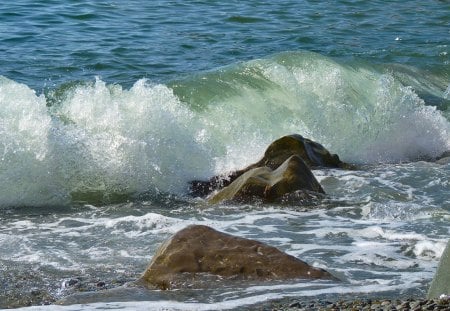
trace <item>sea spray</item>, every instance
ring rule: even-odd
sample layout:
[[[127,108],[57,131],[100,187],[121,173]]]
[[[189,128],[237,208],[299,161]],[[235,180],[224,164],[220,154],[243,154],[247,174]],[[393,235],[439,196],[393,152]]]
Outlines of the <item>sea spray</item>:
[[[210,171],[210,159],[209,150],[196,138],[200,129],[196,124],[193,113],[182,104],[165,85],[150,85],[144,80],[140,80],[129,90],[124,90],[119,86],[108,86],[98,79],[93,86],[77,88],[60,107],[60,113],[80,130],[86,133],[89,152],[93,163],[103,170],[109,183],[126,186],[132,192],[142,192],[151,190],[180,193],[186,189],[186,183],[189,179]]]
[[[450,84],[449,84],[443,95],[444,98],[446,99],[450,99]]]
[[[0,177],[2,185],[0,206],[64,204],[75,201],[88,202],[107,202],[128,200],[143,195],[153,196],[160,193],[186,195],[189,180],[206,178],[225,171],[240,168],[259,159],[270,142],[284,135],[298,133],[317,141],[347,162],[360,163],[398,162],[434,158],[450,148],[450,123],[436,107],[427,105],[412,87],[402,84],[391,70],[382,70],[376,65],[342,62],[310,52],[291,52],[221,68],[164,84],[154,84],[144,79],[139,80],[128,90],[117,84],[107,84],[99,78],[92,82],[73,83],[54,90],[53,94],[38,95],[27,86],[5,78],[0,80],[1,148]]]
[[[47,160],[49,153],[48,133],[51,129],[52,125],[51,117],[48,115],[44,96],[37,96],[34,91],[22,84],[0,77],[0,181],[1,186],[0,195],[0,206],[13,206],[17,204],[39,204],[43,202],[50,203],[65,201],[59,195],[58,186],[51,177],[51,165]]]
[[[272,140],[284,135],[295,132],[320,142],[349,162],[370,163],[407,161],[435,157],[450,146],[449,137],[449,123],[435,107],[427,106],[411,87],[403,85],[390,70],[381,70],[377,66],[343,63],[314,53],[302,52],[278,54],[271,58],[247,62],[201,75],[186,82],[182,81],[173,84],[174,92],[188,103],[200,110],[211,123],[210,130],[222,131],[220,135],[227,148],[237,153],[241,150],[246,150],[240,162],[248,161],[247,152],[251,152],[254,157],[257,153],[262,154],[263,146],[255,147],[251,142],[257,141],[266,145]],[[225,163],[236,163],[240,161],[231,156]]]
[[[174,97],[170,89],[162,85],[148,85],[145,80],[139,80],[129,91],[115,85],[108,86],[99,80],[92,84],[79,86],[69,90],[69,94],[64,94],[64,101],[57,106],[47,109],[44,95],[38,96],[26,86],[3,78],[1,89],[2,139],[1,183],[5,185],[2,189],[0,206],[63,204],[69,200],[110,200],[111,196],[123,195],[128,196],[147,192],[184,193],[191,178],[207,177],[212,171],[209,150],[195,138],[199,129],[193,122],[193,114]]]

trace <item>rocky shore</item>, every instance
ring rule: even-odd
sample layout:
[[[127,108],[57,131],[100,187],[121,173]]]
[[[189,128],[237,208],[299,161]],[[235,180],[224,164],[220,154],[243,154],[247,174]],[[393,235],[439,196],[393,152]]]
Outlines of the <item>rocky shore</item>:
[[[274,303],[270,306],[263,306],[251,309],[256,310],[289,311],[341,311],[345,310],[366,311],[372,310],[377,311],[392,311],[396,310],[401,311],[439,310],[450,310],[450,295],[439,299],[412,298],[406,299],[371,299],[367,298],[363,299],[330,301],[324,300],[308,301],[292,299],[287,302],[278,302]]]
[[[330,299],[320,300],[297,298],[284,299],[281,301],[265,302],[260,304],[246,307],[240,307],[239,310],[280,311],[373,311],[406,311],[437,310],[441,311],[446,310],[450,310],[450,297],[440,299],[411,298],[399,299],[386,299],[378,298],[374,299],[366,298],[357,298],[353,300],[345,299],[332,300]],[[23,296],[19,297],[12,297],[10,304],[2,306],[8,309],[28,306],[49,305],[55,303],[55,299],[41,293],[32,292],[29,297]],[[92,290],[90,287],[83,290]]]

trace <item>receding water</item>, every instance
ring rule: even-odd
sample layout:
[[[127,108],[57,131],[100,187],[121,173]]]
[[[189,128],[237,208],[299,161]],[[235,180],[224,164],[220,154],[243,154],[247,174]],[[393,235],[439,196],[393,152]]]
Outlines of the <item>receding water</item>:
[[[25,306],[65,298],[67,303],[91,303],[84,305],[42,307],[49,310],[165,308],[186,310],[239,309],[265,301],[290,297],[342,297],[362,295],[373,297],[424,296],[449,237],[450,203],[450,163],[435,163],[434,159],[450,149],[450,57],[450,4],[445,1],[408,2],[360,1],[225,1],[126,1],[47,1],[43,3],[18,0],[0,7],[0,308]],[[161,292],[139,289],[131,285],[145,269],[158,246],[171,235],[190,224],[203,224],[229,233],[266,242],[317,267],[327,269],[343,281],[339,282],[303,281],[264,283],[226,283],[207,288]],[[313,172],[327,193],[326,199],[307,205],[220,204],[209,207],[203,199],[188,197],[188,181],[243,167],[258,160],[272,140],[295,132],[319,142],[346,162],[357,164],[358,170],[319,169]]]

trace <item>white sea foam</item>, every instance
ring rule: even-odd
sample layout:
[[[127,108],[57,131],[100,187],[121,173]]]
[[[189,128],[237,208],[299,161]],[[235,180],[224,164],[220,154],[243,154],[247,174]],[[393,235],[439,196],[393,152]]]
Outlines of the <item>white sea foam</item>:
[[[299,211],[270,206],[241,211],[242,206],[217,206],[209,209],[188,209],[152,211],[138,215],[126,215],[119,209],[117,214],[91,208],[66,217],[35,217],[25,220],[11,220],[11,226],[3,225],[0,240],[3,252],[0,260],[22,264],[49,266],[64,273],[64,279],[71,275],[83,275],[83,271],[90,271],[91,277],[113,273],[112,279],[132,271],[137,276],[143,271],[158,247],[164,240],[179,230],[191,224],[207,225],[222,231],[268,243],[317,267],[324,268],[343,280],[339,283],[294,281],[267,285],[227,287],[222,290],[208,292],[208,299],[185,297],[182,291],[174,293],[178,298],[165,299],[160,297],[147,299],[146,305],[157,306],[162,305],[185,309],[234,309],[261,302],[262,297],[273,299],[292,296],[311,296],[323,294],[337,294],[409,290],[422,286],[423,280],[430,280],[446,242],[443,235],[410,230],[423,227],[424,223],[411,228],[408,221],[398,220],[382,221],[360,217],[346,217],[347,209]],[[144,302],[133,302],[86,304],[76,306],[48,307],[63,310],[73,310],[70,308],[100,308],[121,307],[130,309],[143,306]],[[140,203],[126,204],[130,210],[141,209]],[[16,243],[15,247],[8,246],[7,242]],[[144,299],[138,295],[130,300]],[[417,222],[425,222],[429,219],[418,219]],[[14,241],[14,232],[20,234]]]
[[[283,122],[270,124],[277,131],[286,131],[288,124],[300,124],[299,131],[322,143],[349,161],[366,162],[389,162],[416,158],[422,155],[435,155],[450,144],[448,137],[449,129],[448,121],[433,107],[427,107],[412,89],[401,85],[391,74],[380,72],[362,67],[353,67],[342,65],[330,59],[311,53],[289,53],[275,57],[274,62],[264,62],[256,64],[270,81],[275,82],[277,93],[281,89],[284,95],[280,101],[278,97],[266,99],[277,108],[279,115],[283,115]]]
[[[46,106],[46,98],[42,95],[38,96],[24,85],[2,78],[0,84],[1,144],[0,181],[2,186],[0,206],[65,204],[75,193],[99,193],[107,198],[108,194],[121,193],[128,194],[159,191],[178,193],[185,192],[188,180],[207,175],[211,170],[212,163],[208,148],[193,139],[200,127],[196,126],[191,112],[163,85],[148,85],[144,80],[139,81],[129,90],[123,90],[117,86],[107,86],[100,80],[89,86],[81,86],[70,92],[60,106],[55,106],[49,111]]]
[[[286,297],[312,297],[327,294],[347,294],[355,292],[362,293],[370,293],[376,291],[385,291],[402,289],[401,287],[390,284],[391,282],[384,280],[374,281],[373,284],[362,286],[342,286],[342,285],[326,288],[318,289],[306,287],[303,293],[296,292],[294,293],[288,293],[296,286],[273,286],[269,288],[261,287],[254,287],[247,289],[254,294],[249,297],[239,298],[231,298],[226,300],[209,303],[199,302],[179,302],[171,300],[161,300],[143,301],[121,302],[88,303],[65,306],[40,306],[21,308],[15,310],[38,311],[43,310],[68,311],[91,310],[107,310],[111,309],[132,310],[229,310],[262,303],[268,301]],[[255,291],[265,291],[260,294],[255,294]]]
[[[163,193],[185,194],[190,180],[209,177],[213,174],[242,167],[259,159],[270,142],[285,134],[298,133],[318,141],[347,161],[368,163],[393,162],[436,156],[450,148],[450,124],[440,112],[423,102],[412,89],[401,84],[392,74],[362,67],[351,67],[313,53],[286,53],[268,59],[249,62],[200,76],[201,81],[211,80],[208,101],[197,103],[202,109],[192,109],[189,96],[183,96],[183,103],[168,86],[139,80],[128,91],[117,85],[108,85],[99,79],[90,84],[80,84],[64,91],[62,96],[49,107],[47,97],[37,94],[25,85],[4,78],[0,79],[0,183],[2,184],[0,206],[68,204],[71,200],[92,201],[112,201],[115,195],[131,196],[146,193]],[[349,176],[349,187],[360,187],[363,179]],[[183,91],[189,95],[206,82],[195,84],[196,78],[192,78],[191,88]]]

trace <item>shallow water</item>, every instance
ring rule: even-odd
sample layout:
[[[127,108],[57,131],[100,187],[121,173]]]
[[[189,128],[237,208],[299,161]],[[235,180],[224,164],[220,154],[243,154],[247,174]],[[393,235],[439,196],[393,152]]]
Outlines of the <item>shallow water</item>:
[[[268,300],[297,296],[333,298],[359,295],[393,297],[424,296],[449,236],[450,203],[449,164],[435,164],[434,159],[450,148],[450,76],[449,41],[450,5],[444,1],[417,2],[341,1],[326,2],[294,1],[264,2],[172,1],[146,2],[78,1],[37,3],[20,0],[0,6],[0,182],[0,308],[34,305],[70,296],[72,303],[93,303],[90,308],[209,309],[239,309]],[[338,276],[343,282],[294,281],[265,284],[224,283],[216,287],[165,292],[141,290],[130,285],[145,269],[158,246],[171,235],[190,224],[203,224],[229,233],[266,242]],[[357,164],[358,170],[321,169],[313,171],[328,195],[324,199],[310,204],[268,205],[207,205],[202,199],[188,197],[188,181],[243,167],[258,160],[272,140],[294,132],[317,141],[346,162]],[[44,306],[43,309],[75,310],[89,306]]]
[[[319,170],[315,172],[329,196],[317,206],[219,206],[205,207],[203,202],[177,200],[167,198],[156,201],[143,201],[95,207],[91,205],[67,208],[15,209],[3,209],[8,216],[1,223],[2,266],[13,273],[8,277],[9,287],[18,282],[26,287],[20,277],[28,270],[34,271],[30,278],[31,288],[44,287],[58,299],[77,292],[77,285],[94,293],[73,298],[68,302],[87,303],[112,301],[136,301],[122,306],[132,308],[145,304],[139,301],[155,301],[154,307],[163,306],[184,309],[228,309],[261,302],[261,299],[273,299],[294,296],[310,296],[331,294],[366,293],[394,297],[411,295],[420,296],[424,295],[448,239],[449,202],[433,194],[448,190],[449,166],[420,162],[412,164],[383,165],[360,171]],[[265,284],[226,283],[211,289],[189,289],[172,292],[148,292],[133,288],[125,295],[103,291],[100,298],[96,290],[110,288],[134,281],[144,271],[156,249],[164,239],[190,224],[203,224],[230,233],[262,241],[275,246],[315,266],[327,269],[343,282],[294,281]],[[430,170],[435,172],[434,177],[424,181]],[[115,308],[110,305],[101,304],[102,308]],[[98,288],[99,282],[104,282],[107,286]],[[73,279],[77,280],[76,284],[70,285]]]

